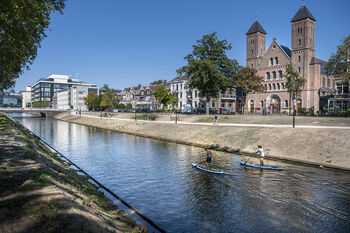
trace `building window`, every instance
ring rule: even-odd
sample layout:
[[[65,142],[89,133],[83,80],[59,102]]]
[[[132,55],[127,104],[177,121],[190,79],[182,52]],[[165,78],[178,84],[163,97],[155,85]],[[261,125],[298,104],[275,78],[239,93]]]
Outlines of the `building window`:
[[[251,64],[251,68],[253,68],[253,64]]]
[[[182,98],[182,92],[180,92],[180,98]]]
[[[271,76],[270,78],[270,72],[267,72],[267,80],[270,80]]]
[[[194,107],[197,107],[197,101],[194,101]]]
[[[277,78],[276,72],[274,70],[273,72],[273,79],[276,80]]]
[[[279,91],[280,89],[280,84],[278,82],[277,87]]]
[[[225,103],[223,101],[221,104],[222,109],[223,108],[225,107]]]
[[[279,78],[282,79],[283,78],[283,74],[281,70],[279,72]]]
[[[263,109],[264,105],[264,101],[261,101],[261,106]]]
[[[298,40],[298,45],[301,45],[301,39]]]
[[[215,106],[215,102],[216,101],[212,100],[212,105],[213,109]]]
[[[301,56],[298,56],[298,62],[302,61],[301,60]]]
[[[273,66],[274,65],[273,58],[270,58],[270,65]]]
[[[277,66],[279,64],[278,57],[275,57],[275,62]]]
[[[298,72],[300,73],[301,72],[301,68],[299,66],[298,68]]]
[[[298,28],[298,34],[302,34],[302,28]]]
[[[269,84],[269,90],[272,90],[271,84]]]
[[[288,108],[288,100],[285,100],[285,107]]]
[[[251,40],[251,44],[254,44],[254,40]]]

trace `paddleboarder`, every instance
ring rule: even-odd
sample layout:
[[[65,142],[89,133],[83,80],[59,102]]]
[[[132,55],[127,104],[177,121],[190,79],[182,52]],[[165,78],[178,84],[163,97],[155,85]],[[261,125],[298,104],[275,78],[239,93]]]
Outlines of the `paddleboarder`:
[[[208,170],[211,170],[211,164],[212,156],[212,152],[207,148],[205,148],[206,152],[206,157],[207,155],[206,160],[206,167],[210,169]]]
[[[263,162],[265,154],[262,146],[260,145],[259,144],[258,149],[255,153],[259,153],[260,155],[260,164],[261,166],[265,164]]]

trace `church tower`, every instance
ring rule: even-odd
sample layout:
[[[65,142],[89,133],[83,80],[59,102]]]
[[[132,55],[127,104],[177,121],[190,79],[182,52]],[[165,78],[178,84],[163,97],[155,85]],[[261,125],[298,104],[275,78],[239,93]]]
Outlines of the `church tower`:
[[[292,57],[291,57],[293,65],[296,71],[299,72],[300,76],[306,78],[305,89],[311,89],[313,84],[310,81],[310,72],[311,74],[310,65],[311,60],[315,55],[315,26],[316,20],[307,7],[303,3],[303,5],[292,19],[291,21],[292,25]]]
[[[263,57],[265,53],[266,37],[266,33],[260,23],[256,20],[252,25],[246,34],[247,38],[246,45],[246,67],[248,67],[256,69],[258,68],[258,64],[261,60]]]

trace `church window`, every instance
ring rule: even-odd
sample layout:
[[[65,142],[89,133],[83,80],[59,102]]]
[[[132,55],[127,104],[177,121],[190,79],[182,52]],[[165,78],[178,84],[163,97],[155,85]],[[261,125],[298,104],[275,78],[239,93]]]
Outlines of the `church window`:
[[[302,28],[298,28],[298,34],[302,34]]]
[[[276,90],[276,86],[277,85],[273,84],[273,89]]]
[[[251,40],[251,44],[254,44],[254,40]]]
[[[274,65],[273,58],[270,58],[270,65],[273,66]]]
[[[270,80],[270,72],[267,72],[267,80]]]
[[[285,100],[285,107],[288,108],[288,100]]]
[[[251,54],[253,55],[253,50],[251,50]]]
[[[298,68],[298,72],[300,73],[301,72],[301,68],[299,66]]]
[[[279,72],[279,78],[282,79],[283,78],[283,74],[281,70]]]
[[[276,72],[274,70],[273,72],[273,79],[276,80],[277,78]]]
[[[301,45],[301,39],[298,40],[298,45]]]
[[[277,66],[279,63],[278,57],[275,57],[275,62]]]
[[[302,61],[301,60],[301,56],[298,56],[298,62]]]
[[[280,89],[280,84],[278,82],[277,87],[279,91]]]

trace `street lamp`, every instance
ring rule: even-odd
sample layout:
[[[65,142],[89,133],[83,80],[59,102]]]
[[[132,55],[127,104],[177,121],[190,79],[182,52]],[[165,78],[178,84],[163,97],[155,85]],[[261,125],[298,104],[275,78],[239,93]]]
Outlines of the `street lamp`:
[[[293,114],[293,128],[295,128],[295,120],[296,110],[297,100],[294,96],[293,98],[293,107],[294,105]]]

